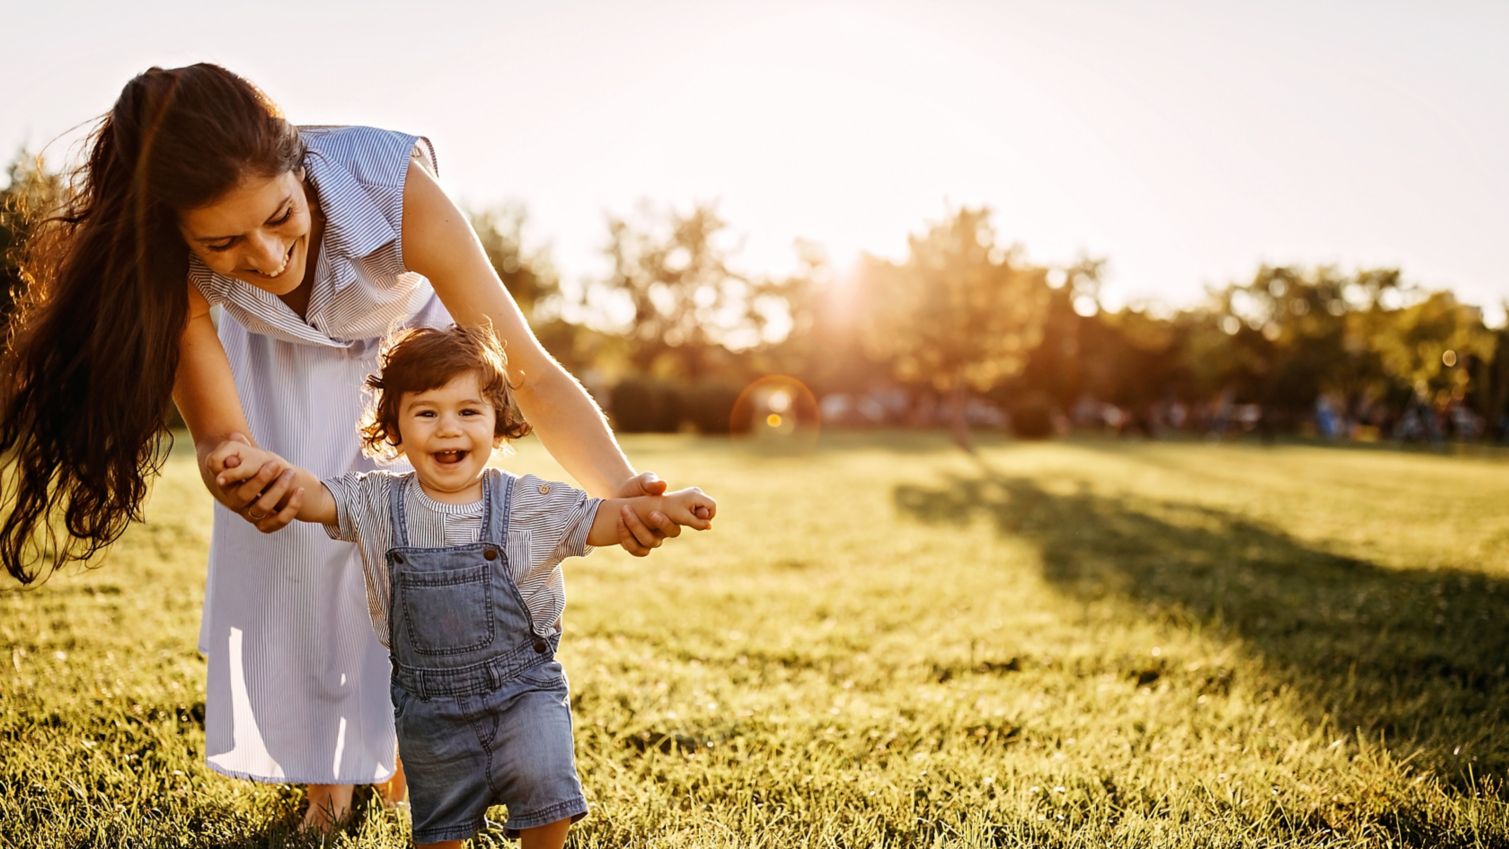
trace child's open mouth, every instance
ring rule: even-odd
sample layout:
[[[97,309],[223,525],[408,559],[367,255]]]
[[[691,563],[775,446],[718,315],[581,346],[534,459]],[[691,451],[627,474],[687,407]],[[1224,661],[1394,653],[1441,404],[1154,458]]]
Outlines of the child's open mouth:
[[[432,456],[439,465],[444,466],[452,466],[460,463],[467,457],[468,451],[457,449],[445,451],[432,452]]]

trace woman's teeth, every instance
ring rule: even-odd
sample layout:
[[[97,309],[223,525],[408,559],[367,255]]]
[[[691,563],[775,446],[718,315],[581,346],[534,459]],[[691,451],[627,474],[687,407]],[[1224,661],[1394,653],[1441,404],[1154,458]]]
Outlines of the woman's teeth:
[[[262,277],[269,279],[273,279],[282,275],[287,269],[290,262],[295,243],[290,243],[283,257],[283,263],[274,273],[265,273],[252,268],[252,272]]]

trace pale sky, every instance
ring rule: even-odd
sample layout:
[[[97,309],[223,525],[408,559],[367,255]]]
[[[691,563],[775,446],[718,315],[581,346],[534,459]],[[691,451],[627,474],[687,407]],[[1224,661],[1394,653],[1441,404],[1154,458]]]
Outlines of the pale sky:
[[[7,3],[0,66],[0,155],[64,136],[50,160],[67,153],[70,129],[106,110],[129,77],[149,66],[217,61],[262,86],[297,123],[363,123],[426,134],[437,147],[443,184],[472,207],[519,200],[564,276],[575,281],[601,270],[606,212],[631,213],[641,198],[681,206],[712,199],[745,241],[740,266],[754,273],[791,267],[796,237],[820,242],[841,267],[861,251],[900,257],[907,236],[961,204],[992,206],[999,233],[1040,263],[1068,262],[1081,252],[1110,259],[1106,291],[1113,305],[1146,298],[1180,306],[1199,299],[1204,285],[1248,278],[1260,262],[1402,267],[1408,278],[1432,288],[1450,288],[1500,322],[1509,284],[1504,252],[1490,246],[1509,229],[1509,2],[971,2],[510,2],[410,4],[265,0],[253,5],[147,0],[135,3]]]

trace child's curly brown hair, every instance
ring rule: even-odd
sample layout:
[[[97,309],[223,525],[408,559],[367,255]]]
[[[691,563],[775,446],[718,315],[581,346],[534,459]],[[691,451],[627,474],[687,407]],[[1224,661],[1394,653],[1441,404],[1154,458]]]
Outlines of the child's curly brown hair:
[[[495,447],[505,440],[519,438],[531,432],[531,427],[522,417],[515,404],[506,368],[507,358],[502,346],[489,327],[465,327],[454,325],[446,329],[423,327],[402,330],[389,338],[380,357],[379,372],[368,376],[364,384],[376,396],[359,431],[363,449],[369,456],[390,461],[402,453],[402,438],[398,427],[401,398],[406,393],[424,392],[443,386],[458,375],[476,370],[483,397],[495,410]]]

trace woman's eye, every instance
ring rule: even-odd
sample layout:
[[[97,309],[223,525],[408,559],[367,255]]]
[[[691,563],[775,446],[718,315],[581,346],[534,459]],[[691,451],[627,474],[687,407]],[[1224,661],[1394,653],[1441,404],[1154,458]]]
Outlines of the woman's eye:
[[[229,250],[233,246],[234,242],[228,242],[223,244],[218,244],[206,245],[207,250],[218,253]]]
[[[289,221],[293,213],[293,208],[290,206],[280,217],[270,222],[273,226],[281,225]]]

